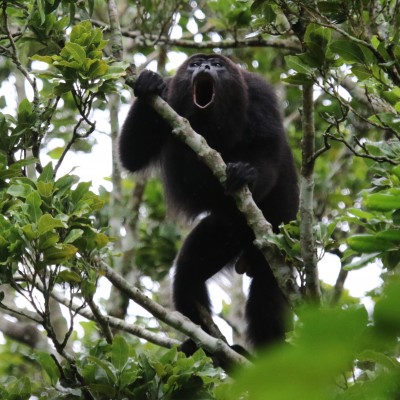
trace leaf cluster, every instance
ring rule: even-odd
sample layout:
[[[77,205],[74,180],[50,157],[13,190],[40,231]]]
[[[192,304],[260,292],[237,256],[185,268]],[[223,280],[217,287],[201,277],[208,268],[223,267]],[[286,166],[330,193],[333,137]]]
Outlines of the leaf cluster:
[[[256,361],[254,367],[239,372],[230,399],[240,398],[238,394],[247,393],[252,400],[271,398],[278,400],[296,398],[316,400],[325,399],[372,399],[387,400],[397,398],[400,392],[399,378],[400,374],[400,365],[396,358],[396,339],[399,332],[400,321],[398,313],[400,286],[398,279],[388,282],[381,299],[377,304],[370,322],[365,307],[353,306],[342,309],[321,309],[305,308],[299,312],[299,317],[293,335],[290,339],[291,345],[270,350],[261,359]]]
[[[147,212],[145,218],[140,218],[138,226],[138,239],[135,248],[135,263],[139,269],[144,275],[149,276],[156,281],[162,280],[168,273],[177,253],[181,237],[181,234],[176,224],[166,218],[166,213],[165,202],[160,181],[155,179],[151,179],[147,181],[143,199],[143,206]]]
[[[0,263],[2,270],[3,281],[13,280],[12,275],[17,269],[28,268],[33,275],[55,265],[63,267],[57,276],[58,281],[78,284],[82,282],[85,269],[81,267],[94,256],[104,251],[110,240],[103,231],[99,231],[93,227],[92,215],[104,205],[101,199],[90,191],[90,183],[80,182],[77,176],[70,175],[54,180],[54,172],[52,166],[48,163],[36,181],[22,176],[15,176],[2,182],[4,187],[0,194]]]
[[[361,232],[350,236],[347,240],[349,249],[345,254],[345,258],[357,255],[362,257],[346,266],[349,269],[356,269],[364,266],[375,259],[380,258],[385,266],[390,270],[394,270],[400,263],[400,166],[392,166],[376,165],[374,168],[375,176],[372,182],[373,188],[362,191],[362,207],[348,209],[348,216],[343,218],[349,222]]]
[[[111,89],[109,81],[118,79],[125,74],[125,68],[121,65],[114,64],[110,67],[110,61],[103,59],[103,50],[107,44],[107,41],[103,39],[103,32],[98,28],[94,28],[88,19],[73,27],[68,41],[58,54],[42,56],[38,55],[33,56],[31,59],[44,62],[56,68],[57,72],[46,71],[46,73],[38,75],[44,78],[48,78],[55,82],[54,94],[58,96],[76,90],[76,84],[83,91],[88,93],[80,95],[83,97],[95,94],[99,95]]]
[[[139,353],[121,336],[116,336],[110,346],[103,341],[93,342],[87,341],[87,346],[77,360],[76,368],[84,382],[84,389],[78,387],[74,388],[71,382],[67,382],[68,376],[68,367],[62,370],[48,353],[36,352],[34,358],[41,368],[44,379],[44,385],[41,389],[43,396],[46,392],[48,396],[39,398],[76,399],[81,399],[84,392],[90,393],[91,398],[98,400],[135,398],[140,399],[150,398],[155,399],[223,399],[218,393],[222,390],[220,386],[223,379],[222,371],[214,368],[210,359],[200,349],[191,359],[187,358],[175,348],[160,353],[145,351]],[[5,400],[11,399],[14,394],[19,393],[21,399],[28,399],[36,390],[26,377],[18,380],[12,379],[4,385],[0,385],[0,392]]]

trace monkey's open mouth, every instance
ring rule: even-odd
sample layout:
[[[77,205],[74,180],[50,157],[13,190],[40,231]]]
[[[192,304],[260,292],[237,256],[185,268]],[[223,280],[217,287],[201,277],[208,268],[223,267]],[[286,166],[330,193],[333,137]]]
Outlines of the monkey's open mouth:
[[[202,109],[208,108],[207,107],[212,104],[215,96],[215,91],[213,78],[209,74],[203,73],[199,73],[196,77],[194,81],[193,88],[193,100],[195,105]]]

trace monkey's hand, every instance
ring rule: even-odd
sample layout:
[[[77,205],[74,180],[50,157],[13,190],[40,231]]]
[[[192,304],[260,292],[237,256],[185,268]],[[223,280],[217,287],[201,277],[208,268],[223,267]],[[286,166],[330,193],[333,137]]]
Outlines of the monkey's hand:
[[[233,163],[228,163],[226,170],[227,179],[225,184],[227,193],[232,193],[243,187],[247,184],[251,190],[257,178],[257,170],[248,163],[240,162],[235,162]]]
[[[137,79],[135,84],[134,93],[136,97],[146,97],[152,95],[161,95],[166,86],[166,84],[164,80],[159,74],[149,70],[144,70]]]

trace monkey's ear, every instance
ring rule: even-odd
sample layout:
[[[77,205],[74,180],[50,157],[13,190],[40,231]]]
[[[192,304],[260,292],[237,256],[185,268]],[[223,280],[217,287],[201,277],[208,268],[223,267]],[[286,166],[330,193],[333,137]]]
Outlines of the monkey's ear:
[[[148,70],[144,70],[139,76],[135,84],[134,93],[136,97],[146,97],[152,95],[161,95],[166,87],[166,83],[162,77],[158,73]]]

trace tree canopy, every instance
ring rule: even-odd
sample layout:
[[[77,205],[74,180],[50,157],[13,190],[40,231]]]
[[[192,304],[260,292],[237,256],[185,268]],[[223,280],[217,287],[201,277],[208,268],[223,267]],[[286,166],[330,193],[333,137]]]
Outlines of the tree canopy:
[[[4,399],[316,399],[397,399],[400,395],[400,367],[399,362],[400,310],[400,1],[392,0],[313,1],[261,0],[144,0],[1,0],[0,7],[0,397]],[[296,314],[294,330],[288,334],[287,342],[248,361],[227,346],[225,335],[230,334],[235,342],[243,343],[243,275],[234,273],[216,278],[213,289],[224,299],[215,308],[224,331],[209,335],[171,309],[169,286],[171,265],[190,225],[168,216],[158,176],[131,176],[120,169],[115,150],[120,124],[133,98],[132,90],[137,74],[144,68],[157,69],[162,75],[171,75],[186,57],[197,52],[223,53],[244,68],[264,76],[274,86],[281,101],[289,143],[293,151],[300,176],[300,208],[297,220],[281,227],[280,234],[274,234],[255,208],[241,207],[252,196],[247,190],[235,195],[239,207],[253,223],[257,239]],[[345,280],[355,271],[379,266],[381,283],[368,293],[369,305],[349,292]],[[153,98],[152,106],[179,130],[188,146],[195,133],[158,98]],[[109,175],[91,183],[79,175],[78,160],[95,176],[99,165],[110,159]],[[177,348],[187,334],[203,348],[187,359]],[[334,285],[320,280],[319,268],[332,269],[331,259],[341,266]],[[235,368],[225,372],[205,354],[221,353]],[[214,157],[203,161],[224,181],[224,164]],[[100,148],[98,166],[87,159]]]

